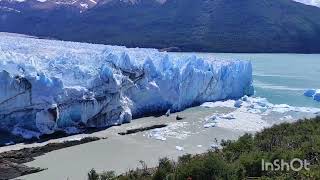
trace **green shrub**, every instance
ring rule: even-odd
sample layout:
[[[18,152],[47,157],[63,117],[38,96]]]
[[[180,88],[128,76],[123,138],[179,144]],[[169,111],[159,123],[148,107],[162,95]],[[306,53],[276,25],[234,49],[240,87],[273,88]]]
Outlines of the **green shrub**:
[[[193,180],[220,179],[246,179],[250,178],[265,179],[281,179],[285,180],[298,179],[309,179],[313,180],[320,179],[320,117],[312,119],[299,121],[295,123],[289,124],[288,123],[277,125],[259,132],[254,135],[248,134],[243,135],[236,141],[222,141],[221,145],[223,146],[223,150],[210,151],[200,155],[185,155],[180,157],[176,163],[166,158],[159,159],[158,167],[153,171],[148,171],[146,164],[142,165],[142,169],[136,169],[114,179],[127,180],[165,180],[185,180],[189,178]],[[272,162],[276,159],[283,159],[288,161],[294,158],[306,159],[311,163],[311,167],[310,171],[304,170],[298,172],[290,171],[262,171],[261,162],[263,158],[267,162]],[[92,169],[89,174],[93,179],[88,180],[96,180],[96,172]]]

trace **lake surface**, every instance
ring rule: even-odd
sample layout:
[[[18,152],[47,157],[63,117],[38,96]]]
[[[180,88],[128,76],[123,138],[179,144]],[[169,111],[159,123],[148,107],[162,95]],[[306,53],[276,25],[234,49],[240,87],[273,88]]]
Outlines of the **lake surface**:
[[[216,53],[182,53],[185,54],[194,54],[206,58],[228,60],[228,59],[251,60],[253,67],[253,73],[255,92],[255,96],[264,97],[268,99],[271,103],[278,104],[287,104],[292,106],[311,107],[315,107],[320,108],[320,103],[315,101],[311,98],[303,96],[304,91],[311,88],[320,89],[320,54],[248,54]]]

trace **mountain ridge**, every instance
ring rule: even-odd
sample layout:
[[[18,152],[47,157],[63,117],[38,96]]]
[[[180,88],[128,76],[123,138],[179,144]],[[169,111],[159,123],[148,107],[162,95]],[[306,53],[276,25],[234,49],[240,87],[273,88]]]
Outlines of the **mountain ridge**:
[[[317,44],[320,40],[320,8],[305,5],[289,0],[244,0],[240,1],[228,0],[202,0],[198,1],[188,0],[171,0],[161,4],[157,1],[139,0],[139,3],[131,4],[121,1],[112,0],[105,4],[100,2],[94,7],[81,13],[63,7],[50,11],[39,10],[39,11],[15,13],[0,13],[0,31],[20,33],[36,36],[54,38],[64,40],[117,45],[124,45],[128,47],[147,47],[158,48],[177,47],[184,51],[232,52],[270,52],[285,53],[289,52],[300,53],[320,53],[320,48]]]

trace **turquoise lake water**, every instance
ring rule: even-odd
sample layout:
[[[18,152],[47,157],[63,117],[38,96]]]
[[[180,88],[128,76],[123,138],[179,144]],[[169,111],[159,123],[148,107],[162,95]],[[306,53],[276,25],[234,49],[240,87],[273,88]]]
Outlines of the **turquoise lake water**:
[[[217,59],[232,59],[251,60],[253,67],[253,72],[255,92],[255,96],[264,97],[268,99],[271,103],[278,104],[286,104],[294,106],[311,107],[315,107],[320,108],[320,102],[315,102],[312,98],[308,98],[302,95],[306,89],[313,88],[320,89],[320,54],[234,54],[212,53],[195,53],[202,57],[207,57]]]

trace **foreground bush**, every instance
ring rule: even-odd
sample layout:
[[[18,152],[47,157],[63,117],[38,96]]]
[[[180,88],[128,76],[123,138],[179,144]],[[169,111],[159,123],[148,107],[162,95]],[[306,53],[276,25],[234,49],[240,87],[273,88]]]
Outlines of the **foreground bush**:
[[[248,134],[243,135],[236,141],[223,141],[221,144],[224,149],[212,151],[199,155],[185,155],[179,158],[177,162],[172,161],[166,158],[160,160],[157,168],[149,168],[143,163],[143,168],[128,172],[117,177],[114,175],[108,179],[127,180],[161,180],[165,179],[172,180],[183,180],[190,179],[195,180],[218,179],[245,179],[249,178],[268,179],[320,179],[320,117],[307,120],[302,120],[292,124],[286,123],[274,126],[254,135]],[[281,159],[289,161],[295,158],[304,159],[311,163],[310,172],[304,169],[297,172],[292,170],[286,171],[263,171],[261,162],[263,158],[267,162],[272,162],[276,159]],[[89,173],[89,179],[96,176]],[[100,177],[102,174],[98,174]]]

